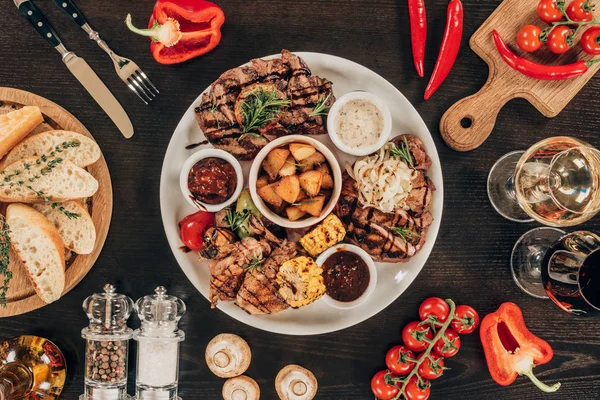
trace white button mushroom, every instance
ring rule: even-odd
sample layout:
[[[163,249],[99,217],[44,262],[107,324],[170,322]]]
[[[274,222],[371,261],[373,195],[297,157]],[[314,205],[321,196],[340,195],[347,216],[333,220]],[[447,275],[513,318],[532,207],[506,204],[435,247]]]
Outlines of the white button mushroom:
[[[259,400],[260,396],[260,389],[257,383],[251,378],[243,375],[237,377],[231,378],[224,383],[222,394],[224,400]]]
[[[291,365],[284,367],[278,374],[275,382],[276,390],[281,400],[309,400],[313,399],[317,392],[318,386],[316,378],[311,371],[297,365]]]
[[[206,349],[205,358],[209,369],[216,375],[223,378],[229,378],[238,376],[242,374],[248,369],[251,359],[251,351],[247,342],[238,336],[231,334],[220,334],[211,340]]]

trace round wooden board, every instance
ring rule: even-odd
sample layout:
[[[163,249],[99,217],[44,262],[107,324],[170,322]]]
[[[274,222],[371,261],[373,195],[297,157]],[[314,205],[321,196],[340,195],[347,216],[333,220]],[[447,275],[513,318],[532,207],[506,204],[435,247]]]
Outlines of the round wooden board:
[[[90,213],[95,224],[97,235],[94,251],[88,255],[76,255],[73,262],[67,266],[64,295],[79,283],[95,263],[103,247],[108,231],[112,214],[112,187],[109,171],[105,160],[102,155],[99,160],[86,168],[99,182],[99,188],[96,194],[92,197]],[[67,111],[58,105],[40,96],[24,91],[12,88],[0,87],[0,115],[26,105],[38,106],[45,118],[45,122],[38,126],[31,134],[34,134],[54,129],[62,129],[81,133],[93,139],[90,133],[80,121]],[[7,295],[7,308],[0,308],[0,318],[12,316],[28,312],[42,307],[46,305],[36,294],[24,270],[19,266],[13,270],[13,277]]]

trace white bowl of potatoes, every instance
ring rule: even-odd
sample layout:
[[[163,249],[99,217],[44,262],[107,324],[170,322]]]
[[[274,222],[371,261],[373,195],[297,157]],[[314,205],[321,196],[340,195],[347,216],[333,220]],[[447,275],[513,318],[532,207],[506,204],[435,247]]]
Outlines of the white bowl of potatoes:
[[[249,187],[252,199],[259,211],[267,218],[279,226],[296,229],[309,227],[321,221],[331,213],[340,196],[342,181],[341,169],[336,158],[326,145],[312,138],[300,135],[290,135],[273,140],[259,152],[252,164],[249,175]]]

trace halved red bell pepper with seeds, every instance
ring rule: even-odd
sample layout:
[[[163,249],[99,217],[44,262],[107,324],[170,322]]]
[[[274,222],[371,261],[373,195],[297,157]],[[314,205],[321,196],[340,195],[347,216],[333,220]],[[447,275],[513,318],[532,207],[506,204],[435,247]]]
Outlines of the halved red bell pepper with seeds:
[[[133,26],[130,14],[126,19],[126,24],[130,30],[143,36],[151,37],[151,51],[156,61],[163,64],[173,64],[182,62],[209,52],[217,46],[221,39],[221,33],[220,29],[225,20],[225,16],[221,8],[212,2],[201,0],[158,0],[154,7],[153,13],[148,24],[148,29],[140,29]]]
[[[553,356],[553,351],[548,343],[531,333],[526,327],[521,310],[516,304],[508,302],[502,304],[496,312],[486,315],[481,323],[480,336],[489,370],[494,381],[503,386],[507,386],[513,383],[519,375],[524,375],[530,378],[535,385],[544,392],[554,392],[559,389],[560,383],[550,386],[543,383],[534,376],[532,370],[535,366],[549,362]]]

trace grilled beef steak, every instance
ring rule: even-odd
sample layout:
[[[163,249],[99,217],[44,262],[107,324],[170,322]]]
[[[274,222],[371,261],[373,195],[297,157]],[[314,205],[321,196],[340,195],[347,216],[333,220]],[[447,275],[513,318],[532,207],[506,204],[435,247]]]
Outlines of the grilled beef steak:
[[[310,116],[317,103],[326,99],[326,105],[330,106],[335,100],[332,89],[332,84],[328,80],[315,76],[311,76],[311,71],[302,59],[286,50],[282,50],[281,58],[270,60],[252,59],[250,65],[236,68],[226,71],[211,85],[211,89],[202,96],[201,104],[195,109],[197,122],[208,140],[215,147],[229,152],[240,160],[251,160],[271,139],[290,134],[326,134],[325,122],[322,116]],[[270,118],[268,123],[251,132],[244,132],[242,125],[239,123],[241,115],[241,102],[246,101],[248,93],[253,92],[244,89],[257,83],[261,86],[255,86],[257,90],[277,90],[277,98],[287,100],[289,105],[282,107],[278,113]]]

